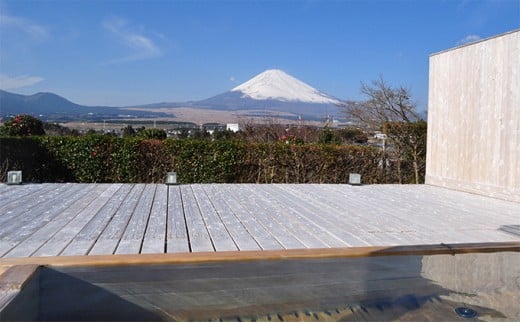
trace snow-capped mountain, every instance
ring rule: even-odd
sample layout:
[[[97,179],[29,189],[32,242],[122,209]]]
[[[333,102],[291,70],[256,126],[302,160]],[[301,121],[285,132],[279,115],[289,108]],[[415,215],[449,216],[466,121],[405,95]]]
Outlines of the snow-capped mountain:
[[[131,114],[147,116],[153,113],[157,116],[162,114],[151,109],[173,109],[168,113],[175,113],[175,108],[187,107],[193,109],[204,109],[234,111],[240,111],[239,115],[250,116],[281,115],[296,119],[301,118],[319,120],[328,116],[338,116],[338,105],[342,103],[337,99],[318,90],[281,70],[272,69],[265,71],[236,87],[224,93],[200,101],[180,102],[167,102],[117,108],[118,107],[89,107],[77,105],[63,98],[51,93],[40,93],[30,96],[19,95],[0,90],[0,117],[12,114],[27,113],[38,115],[68,114],[72,119],[74,115],[84,117],[94,115],[114,116]],[[128,112],[127,108],[132,108],[132,112]]]
[[[243,98],[246,97],[258,100],[274,100],[296,102],[316,103],[321,104],[339,104],[338,100],[327,95],[317,90],[311,86],[280,70],[276,69],[271,69],[265,71],[246,82],[232,89],[231,92],[241,92]]]
[[[193,107],[222,110],[251,110],[280,112],[320,119],[328,115],[337,115],[338,111],[338,106],[341,101],[316,89],[281,70],[271,69],[264,72],[243,83],[229,91],[201,101],[190,102],[189,105]]]

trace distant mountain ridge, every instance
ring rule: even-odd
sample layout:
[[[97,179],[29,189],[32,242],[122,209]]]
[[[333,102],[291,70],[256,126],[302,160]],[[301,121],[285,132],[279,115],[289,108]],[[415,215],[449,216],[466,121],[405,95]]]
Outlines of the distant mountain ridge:
[[[107,117],[107,118],[172,116],[175,114],[175,108],[184,107],[203,109],[231,111],[249,111],[253,114],[263,113],[275,115],[282,114],[305,117],[317,120],[326,116],[334,116],[338,114],[338,106],[341,101],[316,89],[281,70],[271,69],[261,73],[228,91],[203,100],[183,102],[165,102],[134,106],[120,107],[95,107],[76,104],[54,93],[37,93],[33,95],[22,95],[0,90],[0,116],[5,116],[25,113],[47,117],[58,114],[62,118],[90,118],[94,116],[98,118]],[[167,115],[154,109],[166,110],[170,113]]]
[[[56,94],[48,92],[41,92],[31,95],[23,95],[0,90],[0,116],[6,117],[10,115],[25,114],[29,114],[42,117],[44,119],[65,119],[69,120],[80,119],[88,119],[108,117],[135,116],[150,116],[151,112],[146,112],[132,111],[131,113],[118,107],[98,106],[85,106],[74,103]],[[153,116],[164,115],[155,112]]]
[[[0,111],[3,115],[8,114],[30,113],[35,114],[48,114],[50,110],[56,113],[69,113],[74,114],[81,113],[85,107],[74,103],[58,95],[51,93],[42,92],[27,96],[8,92],[6,91],[0,90]]]

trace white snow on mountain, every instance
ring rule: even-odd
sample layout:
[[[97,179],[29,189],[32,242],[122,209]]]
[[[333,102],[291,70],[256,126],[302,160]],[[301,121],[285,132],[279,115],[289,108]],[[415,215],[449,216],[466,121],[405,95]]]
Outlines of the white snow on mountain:
[[[275,69],[271,69],[265,71],[246,82],[232,89],[231,92],[243,92],[242,97],[247,97],[258,100],[269,100],[292,101],[311,103],[337,104],[339,101],[317,90],[311,86],[289,75],[281,70]]]

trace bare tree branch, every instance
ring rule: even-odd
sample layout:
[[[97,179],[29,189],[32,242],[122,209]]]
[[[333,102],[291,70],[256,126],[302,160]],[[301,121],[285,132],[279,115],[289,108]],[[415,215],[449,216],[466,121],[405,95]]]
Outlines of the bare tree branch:
[[[401,86],[396,88],[391,87],[381,76],[378,80],[372,81],[370,86],[362,82],[360,92],[366,97],[366,101],[347,101],[344,105],[340,107],[341,112],[349,119],[359,123],[359,125],[373,130],[380,129],[383,123],[388,122],[413,122],[420,119],[416,111],[416,103],[411,99],[410,90]]]

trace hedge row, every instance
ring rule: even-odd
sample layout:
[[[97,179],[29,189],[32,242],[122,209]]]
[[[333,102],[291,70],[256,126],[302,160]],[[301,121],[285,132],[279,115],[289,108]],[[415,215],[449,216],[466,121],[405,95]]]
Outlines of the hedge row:
[[[380,150],[369,147],[357,146],[311,145],[292,145],[281,143],[257,144],[235,141],[149,140],[130,138],[118,138],[106,136],[87,136],[83,137],[54,137],[0,138],[0,152],[1,180],[5,181],[6,170],[22,170],[24,182],[114,182],[129,183],[133,182],[156,183],[164,182],[167,171],[177,171],[180,183],[346,183],[350,172],[360,173],[364,183],[391,183],[396,181],[395,171],[384,162]]]

